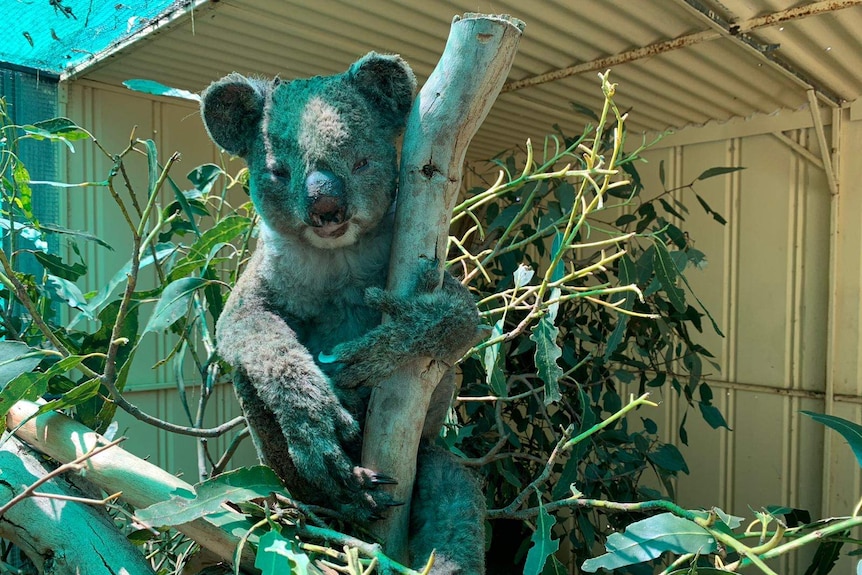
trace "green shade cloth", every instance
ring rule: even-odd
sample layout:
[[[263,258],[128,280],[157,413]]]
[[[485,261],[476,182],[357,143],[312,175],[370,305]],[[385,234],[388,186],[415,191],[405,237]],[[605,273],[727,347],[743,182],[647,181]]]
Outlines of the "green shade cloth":
[[[188,3],[188,0],[3,0],[0,4],[0,19],[4,34],[0,42],[0,62],[56,74],[93,59],[100,52],[144,29],[162,14]]]

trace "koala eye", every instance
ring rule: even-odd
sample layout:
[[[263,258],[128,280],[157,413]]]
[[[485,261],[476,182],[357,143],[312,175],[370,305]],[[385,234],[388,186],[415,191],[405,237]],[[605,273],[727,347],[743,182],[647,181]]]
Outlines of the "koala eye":
[[[271,169],[271,174],[276,178],[282,180],[290,180],[290,171],[285,167],[276,167]]]
[[[368,161],[367,159],[363,159],[355,163],[353,169],[353,173],[356,173],[364,169],[368,166]]]

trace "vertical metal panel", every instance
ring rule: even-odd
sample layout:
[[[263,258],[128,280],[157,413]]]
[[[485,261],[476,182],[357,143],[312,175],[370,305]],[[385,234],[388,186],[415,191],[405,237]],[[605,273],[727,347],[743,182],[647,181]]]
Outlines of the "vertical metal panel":
[[[695,183],[697,192],[729,221],[723,227],[702,211],[688,190],[679,194],[691,210],[685,219],[694,245],[710,257],[707,269],[689,271],[689,281],[728,335],[719,339],[707,325],[699,340],[716,355],[722,370],[708,376],[718,406],[735,432],[711,430],[690,407],[687,423],[689,447],[682,447],[692,473],[680,479],[678,489],[681,504],[691,507],[717,505],[732,513],[750,516],[749,505],[784,504],[811,510],[813,516],[850,512],[861,480],[852,455],[843,441],[799,413],[802,408],[822,412],[826,369],[826,335],[830,220],[828,187],[822,170],[769,133],[782,130],[794,141],[818,154],[812,130],[798,114],[691,130],[669,139],[646,155],[650,162],[641,174],[649,190],[659,190],[657,166],[664,159],[670,187],[687,184],[709,166],[744,165],[745,171]],[[137,123],[140,137],[155,135],[164,155],[177,149],[185,154],[184,171],[215,157],[215,152],[195,120],[194,106],[119,92],[93,84],[71,85],[68,114],[90,128],[114,149],[126,142],[131,124]],[[862,278],[862,202],[847,182],[862,182],[862,165],[846,160],[842,177],[846,191],[841,200],[839,303],[836,386],[838,393],[858,397],[860,390],[859,283]],[[129,449],[193,480],[197,477],[195,440],[155,431],[120,414],[121,427],[130,426]],[[148,374],[157,354],[154,343],[141,353],[134,385],[151,390],[129,394],[132,400],[150,413],[182,424],[185,420],[168,373]],[[102,190],[74,190],[76,200],[69,203],[69,227],[96,230],[110,240],[123,234]],[[80,146],[77,154],[68,158],[70,180],[99,178],[106,164],[90,148]],[[648,416],[659,422],[665,440],[678,441],[677,428],[686,406],[673,398]],[[208,425],[223,421],[240,413],[230,386],[218,386],[210,405]],[[862,147],[862,122],[847,122],[846,150]],[[90,248],[99,268],[97,279],[103,282],[118,262]],[[838,401],[835,414],[859,421],[859,404]],[[253,463],[256,459],[250,442],[245,443],[234,463]],[[797,572],[806,565],[804,557],[783,562],[780,572]],[[213,456],[227,445],[227,437],[211,442]]]

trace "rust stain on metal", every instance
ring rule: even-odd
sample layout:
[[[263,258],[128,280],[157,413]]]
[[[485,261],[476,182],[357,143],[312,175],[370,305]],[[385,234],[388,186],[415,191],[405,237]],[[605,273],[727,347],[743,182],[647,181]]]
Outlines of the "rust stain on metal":
[[[794,8],[780,11],[746,20],[729,26],[724,33],[714,30],[697,32],[595,60],[516,81],[507,82],[500,93],[510,92],[589,72],[601,71],[611,67],[657,55],[703,42],[711,41],[729,35],[734,36],[781,23],[832,12],[862,4],[862,0],[825,0]]]

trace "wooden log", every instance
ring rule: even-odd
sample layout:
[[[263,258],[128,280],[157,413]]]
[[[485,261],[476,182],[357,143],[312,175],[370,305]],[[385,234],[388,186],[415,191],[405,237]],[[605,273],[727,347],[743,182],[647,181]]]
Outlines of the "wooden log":
[[[454,19],[446,46],[437,66],[415,100],[404,135],[394,238],[387,289],[399,295],[409,295],[417,277],[429,260],[440,262],[441,281],[451,215],[461,183],[463,164],[468,145],[490,109],[505,81],[517,50],[524,23],[512,17],[467,14]],[[394,488],[394,496],[406,504],[392,510],[387,518],[374,524],[373,531],[385,542],[384,546],[390,557],[406,560],[410,502],[416,470],[416,455],[430,398],[446,367],[428,358],[419,358],[376,386],[372,393],[365,427],[362,460],[364,465],[397,478],[399,482]]]
[[[193,486],[162,469],[118,447],[114,447],[86,460],[85,476],[91,483],[110,493],[122,491],[122,499],[138,509],[169,499],[174,495],[193,493]],[[107,443],[105,439],[85,426],[59,413],[49,412],[29,420],[15,432],[16,436],[34,449],[62,463],[67,463],[90,451],[95,447]],[[242,535],[250,526],[245,516],[227,510],[175,527],[225,562],[233,563],[233,554]],[[33,415],[40,408],[37,404],[20,400],[10,410],[7,416],[7,426],[12,430]],[[254,554],[250,546],[245,546],[241,562],[242,569],[254,573]]]
[[[76,575],[82,573],[90,575],[152,575],[152,570],[142,554],[114,525],[112,520],[102,508],[85,503],[45,497],[28,497],[12,505],[0,519],[0,537],[11,541],[31,559],[40,573],[51,575]],[[53,467],[15,437],[6,436],[0,450],[0,505],[4,505],[31,485],[53,471]],[[66,497],[85,497],[62,476],[56,476],[40,485],[37,492]]]

